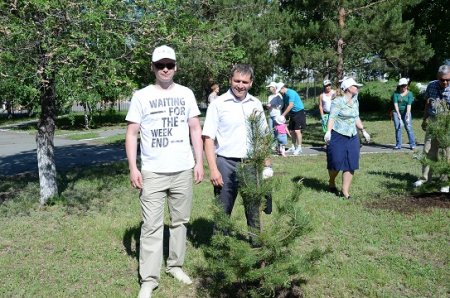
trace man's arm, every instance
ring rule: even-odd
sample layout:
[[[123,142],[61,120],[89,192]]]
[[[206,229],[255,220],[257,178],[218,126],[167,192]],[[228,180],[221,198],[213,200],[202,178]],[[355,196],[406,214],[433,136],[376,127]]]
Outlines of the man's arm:
[[[223,182],[221,174],[218,169],[217,166],[216,160],[215,147],[214,140],[207,136],[204,136],[204,143],[205,153],[209,168],[210,172],[210,179],[211,183],[215,186],[223,186]]]
[[[203,158],[203,150],[202,131],[199,119],[198,117],[193,117],[188,119],[188,123],[190,131],[190,136],[191,142],[193,146],[194,151],[194,155],[196,163],[194,167],[194,179],[196,184],[200,183],[204,179]]]
[[[142,189],[143,185],[142,175],[137,166],[137,140],[139,132],[140,127],[140,123],[129,122],[127,127],[125,141],[125,146],[128,163],[130,174],[130,182],[132,187]]]
[[[286,108],[282,114],[282,116],[286,117],[286,116],[290,111],[293,107],[294,105],[294,103],[293,102],[289,102],[289,104]]]

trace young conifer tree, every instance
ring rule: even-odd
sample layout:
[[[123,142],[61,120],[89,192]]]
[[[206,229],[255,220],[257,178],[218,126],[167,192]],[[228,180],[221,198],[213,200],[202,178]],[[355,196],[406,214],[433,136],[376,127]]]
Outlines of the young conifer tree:
[[[438,176],[447,175],[445,176],[450,177],[450,106],[445,100],[435,101],[437,113],[434,121],[430,121],[428,124],[427,131],[431,136],[432,139],[436,139],[438,144],[438,153],[437,160],[430,159],[425,156],[421,156],[420,160],[423,165],[429,165],[432,172]],[[448,186],[449,181],[441,181],[441,187]]]
[[[297,203],[299,199],[302,187],[301,183],[294,183],[292,193],[288,197],[275,200],[276,208],[272,214],[264,216],[262,214],[266,207],[267,198],[271,193],[274,185],[279,184],[276,178],[263,179],[262,173],[265,166],[265,160],[270,156],[273,137],[260,125],[265,119],[261,113],[253,113],[248,119],[250,149],[248,153],[248,159],[238,169],[240,195],[246,199],[242,201],[244,206],[253,205],[259,206],[260,230],[250,230],[246,227],[240,226],[224,213],[220,205],[216,204],[214,215],[214,221],[216,229],[211,241],[211,245],[206,249],[207,265],[206,271],[212,286],[208,290],[219,297],[273,297],[288,292],[291,297],[299,296],[292,290],[302,274],[311,269],[313,264],[323,254],[318,250],[314,250],[306,255],[299,255],[294,244],[298,238],[310,231],[310,226],[306,215]]]

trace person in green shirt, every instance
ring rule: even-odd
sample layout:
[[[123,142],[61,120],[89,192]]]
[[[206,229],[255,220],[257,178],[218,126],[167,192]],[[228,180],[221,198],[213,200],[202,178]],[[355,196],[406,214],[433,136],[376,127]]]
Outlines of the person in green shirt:
[[[412,151],[416,146],[415,138],[412,126],[412,122],[411,107],[414,100],[414,97],[412,92],[408,90],[408,79],[404,78],[401,78],[398,83],[397,90],[393,93],[391,98],[394,106],[393,117],[395,131],[396,143],[394,150],[398,150],[402,149],[402,127],[405,127],[408,136],[409,142],[409,147]]]

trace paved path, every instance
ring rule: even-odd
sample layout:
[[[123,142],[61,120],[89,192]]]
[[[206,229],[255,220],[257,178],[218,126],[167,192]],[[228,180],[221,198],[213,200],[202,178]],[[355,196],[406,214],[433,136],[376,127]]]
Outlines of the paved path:
[[[55,136],[55,160],[57,169],[67,169],[78,166],[83,166],[113,162],[126,160],[125,150],[123,145],[100,145],[95,142],[95,139],[85,140],[71,140],[62,136]],[[28,172],[37,173],[36,147],[35,134],[19,131],[11,130],[10,127],[0,128],[0,176],[10,176]],[[411,152],[408,148],[398,151],[392,150],[393,145],[371,144],[361,146],[361,154],[378,153],[388,153]],[[324,147],[304,147],[301,156],[325,154]],[[100,137],[107,137],[119,134],[125,134],[125,128],[99,131]],[[288,155],[288,159],[296,157]],[[416,150],[422,150],[419,145]]]
[[[54,139],[55,145],[55,161],[57,169],[67,169],[79,166],[83,166],[113,162],[126,160],[125,149],[123,145],[100,145],[95,143],[94,140],[72,140],[58,136]],[[10,130],[0,129],[0,176],[10,176],[30,172],[38,173],[37,163],[35,134],[14,131]],[[125,129],[115,131],[115,133],[125,133]],[[112,130],[104,133],[112,134]]]

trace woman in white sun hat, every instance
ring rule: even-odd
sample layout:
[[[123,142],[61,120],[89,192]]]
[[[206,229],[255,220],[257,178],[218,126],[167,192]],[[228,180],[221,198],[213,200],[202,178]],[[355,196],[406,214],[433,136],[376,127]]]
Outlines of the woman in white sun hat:
[[[363,85],[358,83],[352,78],[345,78],[341,84],[341,90],[345,93],[332,101],[327,127],[327,131],[324,137],[324,139],[327,144],[327,167],[329,174],[329,191],[337,193],[335,180],[340,170],[342,173],[342,196],[346,199],[351,199],[349,191],[353,176],[355,170],[359,169],[360,143],[357,129],[361,130],[366,141],[370,142],[370,135],[366,132],[359,116],[359,102],[357,98],[358,92],[358,88]]]
[[[394,106],[393,119],[395,130],[396,144],[393,150],[400,150],[402,147],[402,127],[404,126],[406,130],[408,136],[409,142],[409,147],[412,151],[416,146],[415,138],[412,126],[411,106],[414,100],[414,96],[412,92],[408,90],[408,85],[409,81],[405,78],[401,78],[398,83],[396,91],[392,94],[391,98]]]

